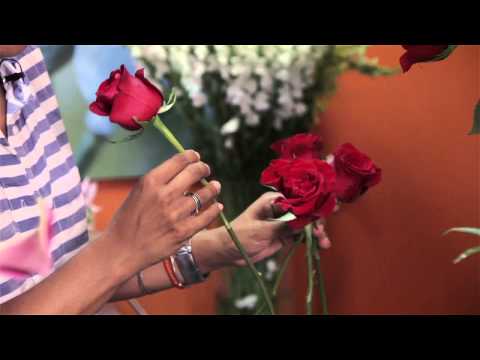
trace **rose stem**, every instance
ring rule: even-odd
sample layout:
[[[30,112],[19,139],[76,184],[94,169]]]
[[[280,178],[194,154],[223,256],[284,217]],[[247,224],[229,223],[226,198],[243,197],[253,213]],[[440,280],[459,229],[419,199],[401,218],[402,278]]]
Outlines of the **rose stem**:
[[[319,288],[320,295],[322,306],[323,313],[324,315],[328,315],[327,299],[326,295],[324,279],[323,274],[321,270],[320,254],[320,250],[318,247],[318,243],[314,252],[314,257],[316,270],[317,280]]]
[[[302,243],[301,239],[298,239],[293,245],[289,251],[281,267],[275,283],[274,286],[272,294],[274,296],[276,296],[282,279],[290,261],[299,245]]]
[[[306,247],[307,267],[308,267],[307,271],[308,281],[307,288],[306,303],[307,315],[312,315],[312,309],[313,287],[313,276],[314,278],[313,270],[312,247],[312,225],[310,224],[305,227],[306,243]]]
[[[289,263],[295,252],[295,251],[302,242],[303,239],[299,238],[293,245],[290,249],[281,266],[275,282],[272,294],[273,297],[276,297],[280,285]],[[264,302],[261,307],[257,310],[256,314],[260,314],[263,310],[264,309],[266,304]]]
[[[222,211],[220,213],[220,217],[223,223],[226,230],[253,274],[257,282],[260,287],[271,314],[273,315],[275,314],[273,304],[264,283],[262,279],[262,275],[257,271],[253,263],[235,233],[230,223]],[[181,153],[185,151],[184,147],[180,143],[173,134],[163,122],[157,115],[154,121],[153,120],[154,125],[176,149]],[[201,182],[205,187],[209,183],[204,179],[202,179]]]

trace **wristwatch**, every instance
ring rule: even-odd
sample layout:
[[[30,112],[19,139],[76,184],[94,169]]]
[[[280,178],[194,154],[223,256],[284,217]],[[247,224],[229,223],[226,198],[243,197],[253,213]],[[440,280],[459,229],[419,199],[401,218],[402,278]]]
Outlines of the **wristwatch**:
[[[174,256],[175,262],[183,278],[183,285],[186,286],[202,282],[208,278],[209,273],[204,274],[200,271],[192,253],[192,249],[191,240],[189,240],[187,244],[180,248]]]

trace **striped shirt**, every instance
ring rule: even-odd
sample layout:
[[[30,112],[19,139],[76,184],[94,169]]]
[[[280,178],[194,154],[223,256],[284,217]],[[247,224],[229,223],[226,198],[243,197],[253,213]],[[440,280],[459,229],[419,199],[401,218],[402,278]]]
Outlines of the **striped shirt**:
[[[0,131],[0,242],[12,240],[19,236],[26,236],[35,231],[39,224],[39,210],[34,199],[41,197],[53,209],[54,221],[54,237],[52,241],[51,254],[55,264],[52,272],[60,267],[86,244],[88,239],[85,202],[81,192],[80,177],[67,136],[41,50],[35,46],[28,46],[15,58],[22,66],[25,76],[22,86],[21,80],[6,84],[7,116],[7,137]],[[0,304],[20,295],[46,278],[37,274],[22,280],[8,278],[0,276]],[[0,66],[0,74],[4,77],[12,72],[12,66],[5,61]]]

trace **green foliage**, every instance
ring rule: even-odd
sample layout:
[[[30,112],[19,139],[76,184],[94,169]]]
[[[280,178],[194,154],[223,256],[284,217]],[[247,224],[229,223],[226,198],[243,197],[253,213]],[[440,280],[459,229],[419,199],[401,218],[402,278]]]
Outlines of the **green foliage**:
[[[480,246],[476,246],[478,247],[473,247],[468,249],[462,253],[456,258],[452,261],[456,264],[475,254],[480,253]],[[445,235],[452,232],[458,232],[470,234],[478,236],[480,236],[480,228],[464,227],[460,227],[458,228],[453,228],[445,232],[444,236]]]
[[[474,112],[474,117],[473,126],[469,134],[470,135],[475,135],[480,133],[480,100],[479,100],[476,105]]]

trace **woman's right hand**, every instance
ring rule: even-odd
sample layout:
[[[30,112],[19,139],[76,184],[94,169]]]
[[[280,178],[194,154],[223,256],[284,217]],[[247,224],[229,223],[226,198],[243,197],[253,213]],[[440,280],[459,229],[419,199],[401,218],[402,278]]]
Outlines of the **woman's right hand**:
[[[195,201],[189,196],[184,195],[190,188],[204,178],[210,175],[210,168],[205,163],[201,162],[199,154],[192,150],[188,150],[174,156],[145,175],[133,189],[124,203],[118,211],[105,234],[106,238],[111,238],[114,245],[124,258],[129,270],[134,273],[156,263],[173,254],[182,246],[185,241],[214,221],[224,206],[214,201],[220,192],[220,183],[213,181],[207,186],[201,188],[197,193],[201,197],[202,211],[196,216],[191,216],[195,208]]]

